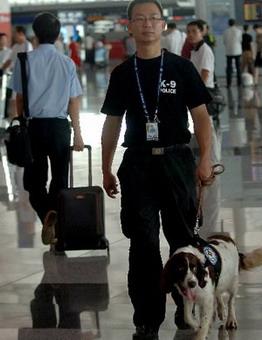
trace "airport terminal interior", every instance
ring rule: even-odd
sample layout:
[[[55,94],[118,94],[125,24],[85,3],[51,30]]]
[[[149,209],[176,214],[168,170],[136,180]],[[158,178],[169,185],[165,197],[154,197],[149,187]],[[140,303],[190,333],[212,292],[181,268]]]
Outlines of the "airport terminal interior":
[[[120,193],[114,200],[105,195],[105,230],[109,245],[109,253],[105,250],[90,250],[86,249],[61,253],[50,251],[49,246],[42,245],[41,236],[41,223],[29,203],[28,194],[23,187],[23,168],[8,164],[4,140],[7,121],[3,117],[3,86],[0,92],[0,114],[1,120],[0,133],[0,340],[131,340],[135,329],[132,321],[133,309],[127,290],[127,283],[129,240],[121,233],[120,216]],[[262,246],[262,82],[261,71],[258,85],[243,84],[238,87],[234,70],[232,86],[227,89],[225,75],[225,57],[220,35],[217,39],[219,47],[216,52],[217,64],[217,79],[225,99],[226,104],[214,123],[218,142],[216,150],[220,161],[225,167],[225,172],[217,177],[205,202],[206,208],[206,218],[201,232],[203,236],[213,233],[229,234],[236,242],[240,252],[246,253]],[[101,134],[105,116],[100,111],[106,93],[111,71],[120,60],[115,58],[106,65],[91,66],[83,63],[82,70],[79,74],[84,93],[81,102],[80,122],[85,144],[92,145],[92,185],[102,186],[101,157]],[[248,271],[241,271],[238,294],[236,300],[237,330],[227,331],[221,322],[215,319],[209,334],[208,340],[262,340],[262,266]],[[175,304],[169,295],[167,299],[166,317],[160,328],[159,336],[160,340],[194,340],[194,333],[189,330],[177,330],[174,322]],[[88,151],[74,153],[74,186],[88,186]],[[119,166],[125,149],[121,146],[125,130],[124,121],[115,157],[113,167],[115,174]],[[169,252],[168,245],[161,231],[161,251],[163,263],[168,260]],[[198,153],[191,124],[192,136],[192,148],[197,157]],[[225,6],[223,1],[217,1],[217,5],[220,9]],[[15,12],[18,19],[20,10],[18,6]]]
[[[62,339],[85,339],[124,340],[131,339],[134,328],[132,322],[133,310],[127,292],[128,249],[129,241],[122,235],[119,221],[120,198],[112,199],[105,197],[105,210],[106,236],[110,243],[110,258],[105,250],[93,250],[71,251],[59,256],[49,251],[49,247],[41,244],[41,224],[28,202],[27,193],[23,190],[22,181],[23,169],[8,164],[3,143],[1,147],[0,194],[1,223],[0,234],[0,340]],[[258,87],[238,87],[234,85],[226,90],[224,77],[218,79],[228,104],[220,115],[217,131],[221,145],[221,161],[225,167],[225,171],[216,182],[213,195],[208,202],[212,213],[219,213],[218,224],[206,226],[209,231],[228,232],[236,241],[240,251],[246,252],[261,246],[262,180],[262,97],[261,83]],[[81,122],[85,143],[92,146],[93,185],[102,186],[100,138],[104,115],[99,113],[113,64],[105,68],[86,69],[82,76],[84,95],[82,99]],[[261,315],[262,268],[257,268],[251,271],[240,273],[240,281],[236,304],[238,323],[238,329],[228,333],[218,321],[214,322],[208,339],[214,340],[231,339],[238,340],[247,339],[257,340],[262,338]],[[168,296],[166,318],[160,329],[160,340],[194,339],[188,331],[177,331],[174,322],[175,304]],[[74,154],[74,172],[75,186],[88,185],[87,152]],[[121,145],[124,130],[123,126],[113,168],[118,169],[124,149]],[[168,247],[162,235],[161,244],[163,263],[168,259]]]

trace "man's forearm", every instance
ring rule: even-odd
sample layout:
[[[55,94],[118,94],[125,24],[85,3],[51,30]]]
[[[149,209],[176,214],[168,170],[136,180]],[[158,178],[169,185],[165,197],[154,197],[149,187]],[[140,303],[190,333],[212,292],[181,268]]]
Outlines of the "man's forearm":
[[[74,98],[71,98],[70,100],[68,109],[70,118],[71,119],[72,127],[73,128],[74,134],[80,134],[81,132],[79,119],[80,103],[80,98],[78,97]]]
[[[16,106],[17,114],[18,116],[22,116],[23,114],[23,96],[21,94],[17,94],[16,97]]]
[[[111,169],[114,156],[121,128],[122,118],[123,117],[108,116],[107,117],[104,124],[102,134],[102,170],[103,174],[111,173]]]
[[[209,75],[209,71],[205,69],[203,69],[202,68],[201,73],[200,75],[202,80],[206,85]]]
[[[211,142],[211,127],[210,122],[209,120],[205,120],[205,122],[203,122],[202,126],[195,129],[195,133],[197,141],[199,146],[200,154],[200,160],[203,159],[208,159],[210,158]]]

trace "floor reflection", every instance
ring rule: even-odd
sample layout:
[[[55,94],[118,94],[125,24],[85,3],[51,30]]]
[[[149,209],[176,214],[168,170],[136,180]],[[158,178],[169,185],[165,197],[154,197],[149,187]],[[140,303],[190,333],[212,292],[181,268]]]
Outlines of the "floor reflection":
[[[108,258],[105,256],[96,256],[68,258],[65,254],[57,256],[50,252],[45,252],[43,255],[44,274],[40,283],[34,291],[34,297],[30,304],[30,309],[32,320],[32,328],[24,328],[19,330],[18,340],[45,339],[84,339],[88,340],[100,338],[101,334],[99,312],[104,311],[108,308],[109,300],[109,290],[107,272]],[[88,318],[89,324],[82,325],[87,320],[81,317],[81,313],[90,313]]]

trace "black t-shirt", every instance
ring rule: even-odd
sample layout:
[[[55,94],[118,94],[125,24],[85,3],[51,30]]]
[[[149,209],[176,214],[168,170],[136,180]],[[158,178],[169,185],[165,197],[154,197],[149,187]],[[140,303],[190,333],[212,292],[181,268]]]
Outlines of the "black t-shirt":
[[[243,33],[242,36],[242,50],[245,51],[250,51],[252,50],[251,45],[252,40],[253,40],[251,35],[247,33]]]
[[[134,66],[134,57],[127,60],[115,68],[112,72],[109,85],[104,103],[101,112],[114,116],[123,116],[126,112],[126,123],[127,127],[123,146],[143,146],[147,145],[158,146],[166,146],[183,143],[189,143],[191,135],[188,129],[188,117],[187,108],[192,109],[211,100],[206,88],[193,64],[188,60],[166,51],[165,50],[164,57],[163,74],[162,78],[159,103],[158,117],[160,121],[159,126],[159,142],[146,142],[146,120],[139,92]],[[140,81],[148,111],[153,120],[156,105],[160,63],[161,57],[150,59],[143,59],[137,58]]]

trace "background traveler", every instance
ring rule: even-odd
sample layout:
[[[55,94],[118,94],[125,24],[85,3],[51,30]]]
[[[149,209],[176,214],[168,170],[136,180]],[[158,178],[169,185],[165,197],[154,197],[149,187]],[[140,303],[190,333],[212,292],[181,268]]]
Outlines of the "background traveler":
[[[207,24],[207,23],[203,21],[204,31],[204,36],[203,36],[205,43],[206,43],[210,46],[213,51],[216,45],[216,40],[215,35],[210,32],[210,28]]]
[[[245,25],[243,26],[242,43],[242,52],[241,65],[241,69],[242,73],[245,72],[249,72],[253,77],[254,75],[254,64],[252,47],[252,43],[253,39],[251,34],[248,33],[249,27],[249,25]]]
[[[8,46],[8,41],[6,33],[0,33],[0,77],[2,76],[4,71],[2,67],[3,67],[4,63],[9,59],[11,53],[11,49]],[[6,68],[7,70],[7,67]]]
[[[242,33],[240,29],[236,27],[235,23],[236,25],[235,19],[230,18],[228,22],[229,28],[226,29],[223,34],[223,39],[225,47],[226,53],[226,71],[227,85],[228,89],[231,85],[232,81],[233,66],[232,65],[233,59],[235,62],[236,69],[237,75],[237,85],[240,86],[241,84],[240,58],[242,54]]]
[[[71,59],[57,51],[54,45],[60,31],[60,23],[56,17],[49,13],[42,13],[35,17],[33,24],[33,29],[40,45],[33,51],[28,53],[28,80],[29,110],[30,114],[29,127],[33,156],[33,164],[24,168],[24,187],[29,193],[30,202],[43,224],[42,238],[44,245],[53,242],[54,232],[54,225],[56,221],[56,207],[57,195],[60,190],[67,187],[68,179],[68,164],[69,160],[71,128],[67,118],[69,112],[74,132],[74,149],[78,151],[83,150],[84,145],[82,140],[79,122],[79,96],[83,93],[76,74],[76,69]],[[17,92],[16,102],[18,115],[23,113],[23,101],[20,70],[20,63],[16,61],[12,82],[12,89]],[[49,190],[47,190],[48,174],[48,157],[51,165],[51,180]]]
[[[21,52],[27,52],[32,51],[33,48],[31,43],[27,40],[25,27],[21,26],[16,26],[14,32],[14,39],[15,43],[12,47],[12,51],[8,58],[2,66],[2,71],[8,70],[12,71],[15,64],[17,58],[17,54]],[[15,116],[16,116],[16,107],[15,103],[16,93],[10,89],[10,85],[9,83],[7,84],[8,90],[7,88],[6,98],[5,117],[7,117],[11,118]]]
[[[259,68],[262,68],[262,25],[255,24],[254,27],[254,29],[256,33],[256,49],[255,68],[255,85],[258,85],[259,79]]]
[[[85,45],[85,62],[91,66],[95,65],[94,64],[94,56],[95,40],[91,35],[90,33],[87,33],[85,39],[84,37]]]
[[[126,58],[128,58],[132,56],[136,51],[136,46],[135,39],[133,37],[131,33],[129,33],[129,36],[125,37],[124,41],[123,41],[124,43]]]
[[[163,34],[161,39],[162,41],[162,47],[167,49],[170,52],[174,53],[178,55],[181,55],[181,51],[184,44],[186,38],[186,34],[177,29],[176,24],[175,22],[171,22],[167,24],[167,32],[163,32],[166,34]]]
[[[211,47],[207,45],[204,40],[204,28],[200,21],[193,21],[187,25],[187,38],[193,46],[190,59],[198,71],[208,90],[212,93],[215,87],[214,80],[214,73],[215,59]],[[202,207],[203,219],[203,224],[200,231],[201,237],[205,238],[214,232],[218,222],[219,214],[220,195],[219,178],[211,185],[205,187]],[[212,143],[210,157],[213,164],[221,163],[221,140],[218,139],[217,132],[214,126],[212,116],[216,116],[211,111],[211,106],[207,105],[210,116],[210,122],[212,129]]]

